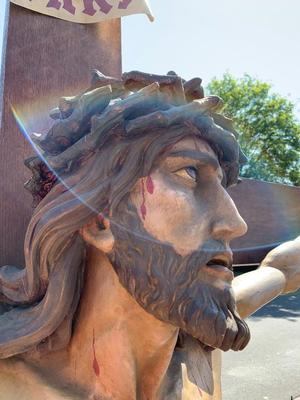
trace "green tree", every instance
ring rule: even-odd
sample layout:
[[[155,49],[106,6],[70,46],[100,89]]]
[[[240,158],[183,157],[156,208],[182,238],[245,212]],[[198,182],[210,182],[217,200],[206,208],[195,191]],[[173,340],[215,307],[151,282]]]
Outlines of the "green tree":
[[[212,94],[220,96],[225,102],[223,113],[234,120],[235,125],[240,134],[240,140],[241,146],[249,160],[248,164],[242,167],[241,176],[276,182],[292,184],[300,186],[300,125],[294,113],[294,104],[282,96],[271,92],[271,85],[260,81],[248,75],[244,75],[241,79],[237,79],[227,72],[221,80],[213,79],[208,86],[208,91]]]

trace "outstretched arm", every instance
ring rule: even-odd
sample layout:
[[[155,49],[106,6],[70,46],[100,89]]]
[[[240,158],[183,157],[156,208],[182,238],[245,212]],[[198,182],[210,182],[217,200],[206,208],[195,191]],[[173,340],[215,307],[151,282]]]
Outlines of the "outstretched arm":
[[[235,278],[232,284],[236,300],[238,312],[243,319],[251,315],[257,310],[278,296],[283,293],[286,282],[284,275],[281,271],[271,267],[267,266],[265,267],[261,267],[256,270],[239,276]]]
[[[233,280],[233,288],[236,299],[238,311],[241,317],[245,318],[249,316],[257,310],[281,294],[285,294],[296,290],[300,288],[300,236],[294,240],[284,243],[268,253],[257,270],[241,275]],[[199,393],[197,387],[188,380],[185,370],[183,375],[184,379],[184,386],[183,399],[187,400],[199,398],[203,400],[221,400],[222,396],[221,391],[221,362],[222,354],[221,350],[217,349],[213,351],[213,364],[214,393],[212,396],[202,391],[202,397],[199,397]]]
[[[287,242],[273,249],[265,258],[257,270],[247,273],[237,277],[233,280],[233,288],[239,313],[242,318],[246,318],[263,306],[281,294],[292,292],[300,288],[300,236],[294,240]],[[202,400],[221,400],[221,362],[222,352],[218,349],[213,351],[214,391],[213,397],[203,392]]]
[[[264,305],[272,300],[281,294],[285,294],[296,290],[300,288],[300,236],[294,240],[287,242],[277,247],[267,254],[261,265],[257,270],[241,275],[233,280],[233,288],[236,299],[238,311],[241,317],[245,318],[249,316]]]

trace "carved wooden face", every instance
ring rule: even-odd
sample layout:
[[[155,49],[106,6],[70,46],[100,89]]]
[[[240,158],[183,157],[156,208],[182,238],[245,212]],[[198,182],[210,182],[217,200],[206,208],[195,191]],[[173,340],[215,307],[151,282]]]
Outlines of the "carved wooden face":
[[[229,349],[240,350],[248,343],[250,335],[247,326],[237,314],[231,287],[232,276],[232,255],[229,246],[230,240],[246,232],[247,227],[222,184],[223,178],[217,156],[205,141],[191,137],[178,142],[169,149],[154,167],[148,177],[139,178],[130,195],[129,202],[113,219],[117,224],[112,223],[111,227],[114,238],[113,250],[109,256],[122,284],[144,309],[163,321],[170,322],[207,345],[225,350]]]
[[[219,254],[224,261],[230,263],[232,258],[228,243],[234,238],[245,234],[247,230],[247,225],[241,217],[226,190],[222,185],[223,173],[215,153],[206,142],[198,138],[191,137],[182,140],[170,148],[157,167],[148,177],[139,179],[131,195],[131,199],[137,210],[147,232],[159,241],[171,244],[177,253],[183,257],[198,249],[211,238],[224,243],[224,254]],[[221,276],[228,277],[232,275],[229,270],[219,268],[208,272]]]

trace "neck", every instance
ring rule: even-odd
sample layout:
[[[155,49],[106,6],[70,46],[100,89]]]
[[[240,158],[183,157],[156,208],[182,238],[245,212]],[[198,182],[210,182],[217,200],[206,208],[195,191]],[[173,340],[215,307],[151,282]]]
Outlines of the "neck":
[[[87,267],[85,285],[82,295],[71,342],[66,352],[66,360],[62,369],[58,369],[54,359],[46,365],[53,365],[54,371],[51,371],[52,379],[56,369],[60,381],[82,390],[93,399],[107,399],[116,398],[120,400],[137,399],[157,399],[157,395],[170,362],[177,339],[178,329],[169,324],[160,321],[142,309],[120,284],[117,276],[106,256],[93,248],[90,252]]]

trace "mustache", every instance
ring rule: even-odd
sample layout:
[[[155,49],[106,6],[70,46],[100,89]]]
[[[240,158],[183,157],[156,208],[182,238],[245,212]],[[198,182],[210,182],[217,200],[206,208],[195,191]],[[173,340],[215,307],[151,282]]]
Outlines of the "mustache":
[[[118,219],[119,224],[111,224],[111,229],[115,239],[115,245],[109,257],[121,283],[143,308],[160,320],[173,324],[203,344],[215,348],[219,348],[225,351],[230,349],[241,350],[246,346],[250,338],[250,332],[245,322],[239,317],[230,283],[207,270],[207,263],[212,269],[214,264],[224,265],[230,269],[232,268],[232,254],[230,248],[222,241],[210,238],[189,255],[182,256],[178,254],[170,243],[158,241],[146,231],[137,215],[136,210],[129,205],[127,209],[123,209]]]
[[[136,239],[140,244],[149,246],[154,245],[158,245],[167,252],[170,251],[176,252],[176,251],[172,244],[157,239],[148,233],[143,226],[141,221],[137,215],[137,211],[131,200],[127,199],[127,201],[124,200],[124,205],[127,205],[120,210],[118,210],[117,216],[109,218],[111,229],[116,232],[120,238],[128,238],[128,234],[131,237]],[[195,256],[197,253],[199,256],[199,261],[205,261],[205,264],[221,253],[227,256],[228,260],[228,265],[231,269],[233,264],[232,257],[232,251],[230,247],[222,241],[210,238],[191,253]],[[186,258],[188,256],[181,256],[177,253],[178,257]]]
[[[164,276],[171,281],[177,280],[180,289],[180,284],[190,282],[190,284],[199,280],[199,275],[205,279],[203,270],[205,266],[210,266],[212,267],[217,264],[224,266],[232,271],[233,269],[232,253],[229,247],[226,246],[223,242],[213,239],[209,239],[190,254],[186,256],[182,256],[177,254],[173,246],[167,243],[162,242],[160,246],[154,245],[153,248],[148,243],[149,253],[154,252],[159,252],[161,262],[164,266]],[[173,261],[177,266],[176,270],[174,267]]]
[[[225,265],[228,269],[233,270],[233,265],[232,252],[231,248],[222,241],[213,239],[210,239],[203,243],[188,256],[182,256],[178,254],[172,244],[158,240],[145,231],[141,224],[137,219],[135,215],[130,216],[134,211],[132,205],[129,205],[127,212],[126,210],[127,216],[132,221],[137,222],[131,226],[128,224],[116,222],[112,217],[110,220],[112,231],[118,232],[118,237],[126,239],[129,235],[141,244],[146,246],[159,245],[162,250],[168,253],[175,252],[179,258],[183,260],[187,258],[193,258],[195,263],[199,265],[205,265],[213,261],[220,264]],[[220,255],[222,255],[222,259],[220,259]]]

